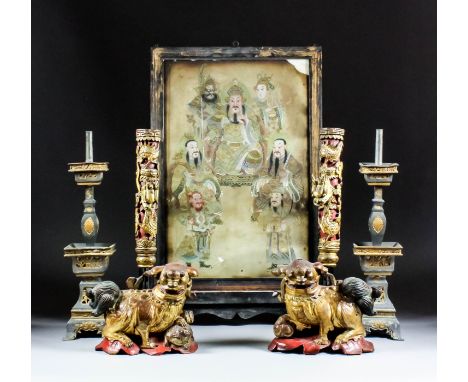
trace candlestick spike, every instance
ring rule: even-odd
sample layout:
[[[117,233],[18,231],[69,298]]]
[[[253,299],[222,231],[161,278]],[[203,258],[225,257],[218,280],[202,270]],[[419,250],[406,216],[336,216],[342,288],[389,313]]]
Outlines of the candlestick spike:
[[[375,164],[380,165],[382,164],[383,156],[383,129],[376,129],[375,153]]]
[[[93,162],[93,132],[91,131],[86,131],[86,152],[85,161],[88,162]]]

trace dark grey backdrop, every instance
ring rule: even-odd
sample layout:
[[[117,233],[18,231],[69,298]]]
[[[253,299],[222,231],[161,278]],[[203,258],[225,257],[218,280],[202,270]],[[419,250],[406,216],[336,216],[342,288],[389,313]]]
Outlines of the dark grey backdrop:
[[[219,1],[72,1],[32,0],[32,313],[44,315],[65,315],[77,298],[77,281],[72,273],[70,261],[63,258],[63,246],[79,240],[83,193],[67,172],[67,162],[84,160],[84,130],[94,130],[95,160],[110,162],[110,171],[96,191],[97,210],[101,223],[100,240],[117,242],[118,251],[111,264],[106,277],[121,284],[126,277],[136,273],[133,234],[134,173],[135,169],[134,129],[149,128],[150,47],[156,44],[163,46],[225,46],[237,39],[242,46],[303,46],[317,44],[323,47],[323,126],[345,127],[342,247],[337,276],[360,275],[358,260],[352,255],[352,241],[368,239],[367,220],[371,204],[371,191],[358,172],[358,162],[372,160],[375,128],[384,128],[384,160],[400,162],[400,171],[391,188],[384,193],[386,213],[389,220],[386,239],[398,241],[404,246],[404,257],[397,259],[395,275],[390,278],[390,295],[400,313],[436,314],[436,6],[434,0],[348,1]]]

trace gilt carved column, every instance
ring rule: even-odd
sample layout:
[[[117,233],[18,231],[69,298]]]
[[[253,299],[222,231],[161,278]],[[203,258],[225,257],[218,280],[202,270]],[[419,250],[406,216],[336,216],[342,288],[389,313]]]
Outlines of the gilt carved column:
[[[341,205],[342,171],[343,165],[341,158],[341,154],[343,147],[344,129],[336,128],[322,128],[320,131],[320,163],[318,179],[313,177],[312,188],[312,194],[313,202],[318,208],[319,244],[318,242],[319,261],[328,267],[335,268],[339,259],[338,254],[340,247]]]
[[[136,252],[136,261],[139,268],[148,268],[153,267],[156,263],[157,214],[158,206],[159,184],[160,169],[159,167],[161,134],[159,130],[149,129],[136,129],[136,184],[137,190],[135,202],[135,230]]]

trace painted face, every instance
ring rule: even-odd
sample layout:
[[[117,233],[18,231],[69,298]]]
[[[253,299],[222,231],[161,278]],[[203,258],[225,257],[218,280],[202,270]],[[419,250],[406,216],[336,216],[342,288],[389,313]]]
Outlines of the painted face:
[[[195,158],[199,158],[200,154],[197,142],[195,141],[191,141],[187,143],[187,147],[186,147],[188,154],[189,152],[189,157],[195,159]]]
[[[207,85],[206,85],[203,93],[204,99],[207,100],[211,101],[215,99],[216,95],[216,90],[214,86],[215,85],[209,84]]]
[[[190,203],[191,205],[195,210],[200,211],[203,207],[204,203],[202,195],[199,193],[194,193],[190,199]]]
[[[231,95],[229,99],[229,107],[232,113],[240,113],[242,109],[242,97],[239,95]]]
[[[258,84],[256,88],[256,90],[257,98],[261,101],[265,100],[267,95],[267,86],[264,84]]]
[[[272,150],[274,158],[280,158],[284,156],[285,155],[286,147],[284,141],[280,140],[275,140],[273,146],[273,150]]]
[[[272,207],[280,207],[281,205],[282,198],[282,194],[277,192],[272,192],[270,196],[270,202]]]

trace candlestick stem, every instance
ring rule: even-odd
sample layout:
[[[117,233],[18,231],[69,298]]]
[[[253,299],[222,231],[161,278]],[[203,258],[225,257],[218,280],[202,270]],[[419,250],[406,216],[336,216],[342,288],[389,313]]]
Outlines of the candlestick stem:
[[[384,203],[383,196],[383,187],[374,186],[374,197],[372,200],[373,206],[369,217],[368,224],[372,245],[377,246],[382,245],[383,240],[386,229],[386,218],[383,207]]]

